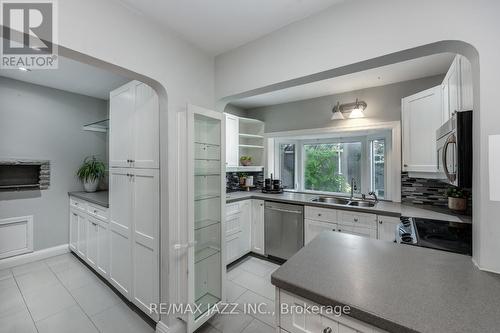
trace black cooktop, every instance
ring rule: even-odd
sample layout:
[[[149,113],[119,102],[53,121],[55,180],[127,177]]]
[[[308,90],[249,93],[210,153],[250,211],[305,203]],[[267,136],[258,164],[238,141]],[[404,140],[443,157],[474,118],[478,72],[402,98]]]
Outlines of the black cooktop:
[[[468,223],[454,222],[417,218],[413,219],[416,231],[417,241],[417,245],[420,246],[463,254],[472,255],[472,225]]]

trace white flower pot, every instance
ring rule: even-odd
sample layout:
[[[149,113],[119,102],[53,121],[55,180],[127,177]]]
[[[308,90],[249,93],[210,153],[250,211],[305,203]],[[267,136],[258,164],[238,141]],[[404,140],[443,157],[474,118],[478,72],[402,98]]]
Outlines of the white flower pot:
[[[97,188],[99,184],[99,180],[97,178],[96,180],[90,181],[84,181],[83,183],[85,192],[96,192]]]

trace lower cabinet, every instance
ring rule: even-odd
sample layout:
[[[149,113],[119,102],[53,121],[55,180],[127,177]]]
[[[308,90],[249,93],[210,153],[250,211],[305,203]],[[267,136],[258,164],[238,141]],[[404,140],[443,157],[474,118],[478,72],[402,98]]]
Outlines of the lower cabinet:
[[[400,219],[396,217],[380,216],[378,216],[378,239],[386,241],[393,242],[396,240],[396,231],[397,227],[400,222]]]
[[[337,225],[338,224],[319,221],[309,220],[310,219],[305,219],[305,228],[304,232],[305,240],[304,245],[306,245],[307,244],[323,231],[337,231]]]
[[[108,208],[104,207],[100,207],[75,198],[71,198],[69,225],[70,232],[69,237],[69,245],[70,249],[105,278],[109,278],[109,246],[110,242],[109,225],[107,216]]]
[[[264,200],[247,199],[242,201],[226,204],[226,254],[226,265],[240,258],[250,252],[253,252],[264,255]]]
[[[340,316],[324,311],[324,313],[307,313],[306,309],[310,309],[314,306],[319,307],[319,305],[300,297],[284,291],[279,288],[277,292],[278,298],[276,301],[279,305],[278,309],[288,309],[293,311],[282,311],[279,315],[278,321],[280,330],[292,333],[308,333],[312,332],[339,333],[384,333],[385,331],[350,317],[344,314]]]
[[[264,200],[252,199],[251,202],[252,206],[251,227],[251,251],[261,255],[265,255],[264,221]]]

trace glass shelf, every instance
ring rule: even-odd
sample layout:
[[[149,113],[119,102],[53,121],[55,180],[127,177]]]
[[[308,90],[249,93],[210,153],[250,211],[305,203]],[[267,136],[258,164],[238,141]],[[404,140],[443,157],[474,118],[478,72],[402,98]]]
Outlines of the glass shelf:
[[[214,176],[220,176],[220,173],[210,172],[212,173],[196,173],[195,176],[198,177]]]
[[[84,125],[83,128],[84,131],[103,132],[107,132],[109,128],[109,119],[104,119],[106,120],[103,120]]]
[[[195,263],[198,263],[210,257],[219,253],[220,253],[220,249],[214,246],[208,246],[204,248],[197,251],[196,250],[195,257]]]
[[[204,220],[195,221],[195,230],[197,230],[212,226],[218,224],[220,224],[220,221],[216,220],[208,219],[202,219]]]
[[[220,300],[219,298],[209,293],[207,293],[195,300],[196,305],[198,305],[200,309],[200,311],[196,313],[195,318],[199,318],[200,316],[206,312],[213,306],[219,302]]]
[[[258,139],[262,139],[265,137],[261,135],[253,134],[239,133],[239,136],[243,138],[249,138]]]
[[[255,145],[251,145],[241,144],[238,146],[241,148],[251,148],[260,149],[264,149],[264,146]]]
[[[196,144],[207,145],[207,146],[220,147],[220,144],[218,144],[206,142],[195,141],[194,143]]]
[[[199,201],[211,199],[218,198],[220,198],[220,194],[215,193],[213,194],[207,194],[195,196],[195,201]]]

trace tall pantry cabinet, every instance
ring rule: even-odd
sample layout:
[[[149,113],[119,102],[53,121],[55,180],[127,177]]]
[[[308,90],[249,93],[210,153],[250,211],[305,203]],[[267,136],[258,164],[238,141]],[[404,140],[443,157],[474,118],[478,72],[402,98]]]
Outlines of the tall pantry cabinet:
[[[110,125],[109,132],[110,152],[109,188],[110,204],[110,257],[109,278],[111,283],[126,297],[152,318],[158,320],[158,315],[149,311],[150,304],[159,303],[159,220],[160,216],[159,187],[159,110],[158,97],[154,90],[146,84],[136,81],[132,81],[110,93]]]

